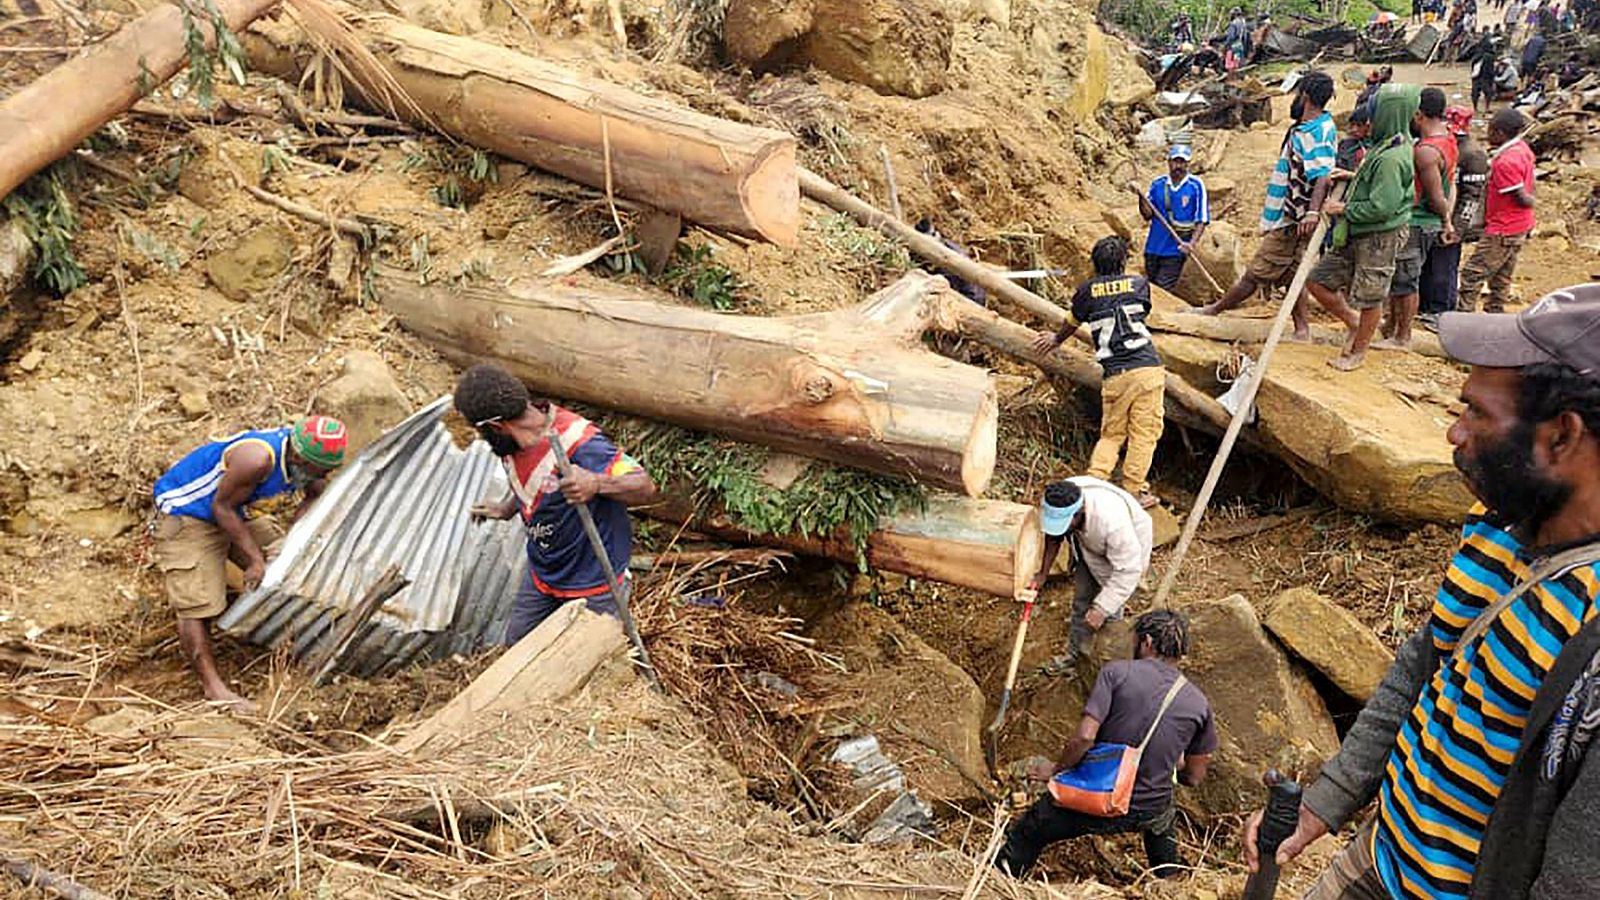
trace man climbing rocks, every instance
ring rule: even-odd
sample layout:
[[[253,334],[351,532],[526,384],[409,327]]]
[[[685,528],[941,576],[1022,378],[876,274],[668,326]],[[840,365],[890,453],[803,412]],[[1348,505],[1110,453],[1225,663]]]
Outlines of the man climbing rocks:
[[[1308,292],[1328,309],[1342,314],[1347,306],[1358,313],[1356,320],[1345,319],[1351,334],[1342,354],[1328,362],[1334,368],[1348,371],[1360,366],[1380,322],[1394,272],[1396,258],[1408,238],[1408,227],[1414,196],[1414,172],[1410,128],[1420,100],[1420,90],[1410,85],[1387,85],[1377,93],[1373,115],[1374,143],[1355,175],[1346,201],[1330,200],[1323,207],[1328,214],[1342,217],[1336,224],[1332,251],[1321,258],[1309,276]],[[1349,300],[1341,300],[1340,293],[1347,291]]]
[[[1096,477],[1078,476],[1048,485],[1041,501],[1041,527],[1045,537],[1042,566],[1030,582],[1030,589],[1040,591],[1053,568],[1064,543],[1070,545],[1074,579],[1074,598],[1067,653],[1053,658],[1047,668],[1051,674],[1065,674],[1081,652],[1084,643],[1109,620],[1116,619],[1138,586],[1150,562],[1153,545],[1153,520],[1130,494]]]
[[[1485,308],[1490,312],[1501,312],[1510,298],[1511,285],[1519,255],[1535,225],[1534,204],[1534,154],[1519,135],[1525,124],[1524,116],[1514,108],[1505,108],[1495,114],[1488,125],[1488,140],[1491,147],[1489,179],[1486,194],[1485,235],[1461,270],[1457,309],[1464,311],[1476,310],[1480,291],[1487,280],[1490,294]]]
[[[1104,375],[1101,387],[1102,413],[1100,436],[1092,453],[1088,474],[1102,480],[1109,479],[1126,442],[1127,450],[1122,466],[1122,484],[1145,509],[1160,502],[1149,490],[1148,475],[1164,424],[1164,394],[1166,373],[1145,322],[1151,308],[1148,280],[1125,272],[1127,243],[1114,235],[1097,241],[1090,254],[1096,275],[1076,288],[1067,318],[1056,332],[1040,332],[1033,347],[1043,355],[1054,351],[1082,323],[1089,327]]]
[[[1134,624],[1133,659],[1113,661],[1103,667],[1085,704],[1079,727],[1065,745],[1057,761],[1029,772],[1040,781],[1075,767],[1098,742],[1139,746],[1147,737],[1127,814],[1106,818],[1059,807],[1049,792],[1040,797],[1011,829],[993,865],[1017,878],[1027,874],[1045,848],[1060,841],[1091,834],[1142,833],[1147,859],[1157,877],[1174,877],[1183,873],[1175,831],[1174,781],[1193,787],[1204,781],[1211,756],[1220,744],[1207,697],[1194,684],[1179,684],[1178,662],[1189,650],[1188,624],[1180,612],[1159,609],[1141,615]]]
[[[1322,210],[1336,155],[1338,130],[1326,107],[1334,95],[1334,83],[1328,74],[1314,70],[1300,79],[1290,109],[1294,122],[1285,135],[1269,183],[1260,223],[1263,238],[1246,271],[1221,299],[1194,312],[1214,316],[1238,306],[1264,285],[1288,285],[1303,256]],[[1295,333],[1303,339],[1309,338],[1309,327],[1299,306],[1295,309]]]
[[[1456,245],[1459,238],[1452,220],[1457,162],[1456,141],[1445,122],[1446,97],[1441,89],[1429,87],[1420,91],[1418,108],[1412,119],[1412,126],[1420,135],[1412,149],[1415,187],[1406,240],[1397,256],[1389,290],[1389,315],[1384,325],[1385,338],[1374,345],[1382,348],[1406,350],[1410,348],[1412,323],[1420,306],[1422,273],[1428,261],[1440,247]]]
[[[1139,196],[1140,215],[1150,224],[1144,250],[1146,276],[1149,281],[1168,291],[1175,290],[1181,278],[1184,266],[1211,220],[1207,190],[1200,178],[1189,173],[1192,151],[1188,145],[1174,144],[1169,151],[1169,171],[1152,182],[1147,192]],[[1172,228],[1163,223],[1163,217]]]
[[[299,490],[304,496],[293,518],[298,519],[323,490],[326,476],[342,464],[348,438],[344,424],[335,419],[314,415],[288,427],[243,432],[200,446],[183,457],[156,481],[153,490],[158,516],[152,527],[154,560],[177,618],[180,645],[207,699],[239,712],[255,712],[255,705],[229,689],[217,670],[210,635],[210,621],[226,610],[226,561],[232,560],[243,569],[243,590],[250,591],[261,583],[269,557],[274,556],[283,533],[269,517],[250,517],[246,510],[257,502]]]
[[[584,529],[576,505],[586,503],[616,573],[624,574],[633,548],[628,506],[650,501],[656,494],[656,485],[639,464],[616,447],[593,423],[548,401],[535,402],[519,379],[494,365],[480,364],[468,369],[459,380],[454,397],[455,407],[475,428],[503,463],[512,488],[509,496],[474,505],[472,515],[502,520],[520,512],[528,535],[529,577],[521,582],[508,622],[505,643],[515,644],[567,601],[581,600],[593,611],[617,616],[618,605]],[[559,476],[547,433],[553,426],[574,469],[568,477]]]
[[[1446,354],[1471,367],[1460,397],[1464,408],[1448,432],[1458,469],[1480,503],[1472,510],[1426,624],[1402,645],[1383,681],[1305,796],[1297,829],[1278,851],[1280,861],[1295,857],[1313,840],[1340,827],[1376,798],[1377,811],[1308,893],[1307,898],[1460,898],[1503,900],[1594,897],[1600,875],[1600,751],[1589,759],[1600,710],[1600,407],[1600,284],[1554,291],[1518,315],[1445,314],[1438,332]],[[1246,857],[1254,868],[1258,812],[1246,827]]]

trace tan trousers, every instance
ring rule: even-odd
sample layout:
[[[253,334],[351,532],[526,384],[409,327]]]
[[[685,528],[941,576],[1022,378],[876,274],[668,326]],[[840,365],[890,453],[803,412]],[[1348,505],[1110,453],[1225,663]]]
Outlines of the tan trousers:
[[[1374,821],[1369,820],[1339,854],[1333,858],[1328,868],[1302,896],[1300,900],[1388,900],[1388,896],[1377,873],[1372,852]]]
[[[1104,378],[1102,385],[1102,418],[1100,436],[1092,452],[1088,475],[1104,480],[1109,480],[1125,442],[1127,447],[1122,469],[1122,487],[1136,496],[1149,490],[1148,476],[1156,448],[1164,427],[1164,384],[1166,372],[1163,367],[1149,365]]]
[[[1457,309],[1461,311],[1476,311],[1481,288],[1486,280],[1489,287],[1489,295],[1485,308],[1490,313],[1503,313],[1506,301],[1510,299],[1512,281],[1520,251],[1527,241],[1527,234],[1517,235],[1484,235],[1465,264],[1461,267]]]

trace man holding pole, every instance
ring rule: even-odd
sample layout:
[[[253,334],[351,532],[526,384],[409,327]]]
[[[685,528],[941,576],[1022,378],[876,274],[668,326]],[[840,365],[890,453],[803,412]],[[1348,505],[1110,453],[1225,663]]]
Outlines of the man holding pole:
[[[1305,253],[1311,235],[1318,223],[1336,158],[1337,128],[1326,108],[1334,93],[1333,79],[1325,73],[1313,70],[1298,81],[1291,111],[1294,123],[1284,137],[1279,156],[1270,179],[1260,224],[1263,235],[1259,246],[1246,271],[1226,294],[1211,304],[1193,311],[1200,314],[1216,315],[1239,306],[1263,285],[1288,285]],[[1302,312],[1296,307],[1295,332],[1298,337],[1309,338],[1309,329]]]
[[[1191,147],[1175,143],[1169,150],[1169,172],[1154,179],[1147,192],[1139,195],[1140,213],[1150,226],[1144,248],[1145,271],[1149,281],[1165,290],[1175,291],[1187,261],[1211,220],[1208,196],[1202,179],[1189,173]]]
[[[504,642],[514,645],[565,602],[581,599],[594,612],[618,615],[629,585],[624,578],[620,598],[614,595],[606,571],[625,572],[632,548],[628,506],[650,501],[657,494],[654,482],[639,464],[616,447],[593,423],[548,401],[533,401],[524,385],[509,372],[489,364],[477,364],[462,375],[454,396],[455,406],[503,461],[511,487],[510,495],[473,506],[473,516],[505,520],[520,512],[528,535],[529,577],[521,584],[512,609]],[[609,560],[599,560],[586,533],[583,511],[586,507]],[[562,476],[548,435],[553,431],[571,466],[568,475]]]
[[[1456,466],[1477,499],[1426,624],[1402,645],[1382,682],[1303,798],[1297,825],[1275,856],[1282,863],[1377,800],[1377,810],[1304,897],[1316,900],[1351,898],[1453,898],[1513,900],[1594,896],[1600,876],[1600,751],[1590,759],[1600,713],[1600,389],[1600,283],[1554,291],[1518,315],[1445,313],[1438,332],[1445,353],[1471,367],[1460,396],[1464,409],[1449,431]],[[1259,812],[1246,823],[1246,857],[1255,870]]]

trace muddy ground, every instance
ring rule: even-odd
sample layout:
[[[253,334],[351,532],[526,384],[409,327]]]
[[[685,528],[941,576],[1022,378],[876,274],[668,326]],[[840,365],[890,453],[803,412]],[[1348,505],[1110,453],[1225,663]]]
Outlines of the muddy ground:
[[[120,118],[114,139],[70,177],[83,229],[74,247],[91,283],[61,300],[31,293],[12,298],[0,353],[0,661],[23,703],[44,702],[53,689],[36,679],[39,659],[71,660],[85,689],[66,718],[74,726],[139,700],[204,718],[179,652],[142,530],[150,512],[149,485],[172,460],[208,437],[317,410],[318,396],[353,350],[379,353],[412,409],[450,390],[455,371],[368,298],[344,246],[321,228],[263,205],[239,188],[249,182],[333,214],[370,216],[389,230],[375,256],[436,279],[508,278],[603,241],[613,226],[603,198],[512,162],[494,161],[492,181],[459,182],[464,150],[427,134],[391,133],[384,142],[342,143],[287,123],[275,82],[255,77],[246,89],[220,88],[225,105],[207,113],[169,89],[151,96],[146,112]],[[1083,251],[1107,230],[1102,213],[1126,178],[1159,172],[1161,151],[1131,143],[1132,112],[1108,102],[1074,118],[1072,104],[1108,88],[1081,79],[1083,50],[1049,38],[1084,33],[1089,13],[1071,3],[1016,4],[1011,32],[966,19],[956,25],[950,88],[922,101],[882,95],[810,70],[756,78],[724,66],[656,62],[604,50],[581,11],[557,3],[530,12],[544,29],[534,38],[503,13],[489,17],[486,35],[722,115],[790,128],[802,135],[805,164],[881,203],[885,192],[877,148],[894,158],[908,215],[935,214],[945,230],[997,264],[1087,266]],[[1454,541],[1448,528],[1387,526],[1332,508],[1272,460],[1244,459],[1229,472],[1210,517],[1219,526],[1290,513],[1287,523],[1249,538],[1197,541],[1175,595],[1179,602],[1239,593],[1260,604],[1287,587],[1314,586],[1394,645],[1422,617]],[[814,619],[849,602],[874,604],[973,679],[991,715],[1015,628],[1014,604],[968,591],[807,561],[748,585],[746,604]],[[903,250],[810,203],[799,247],[785,250],[689,231],[686,242],[722,270],[733,309],[759,315],[838,308],[891,281],[907,263]],[[220,663],[246,695],[268,699],[273,727],[341,750],[444,702],[488,659],[449,660],[372,682],[344,681],[316,690],[292,684],[275,654],[223,639]],[[994,495],[1030,503],[1048,480],[1082,470],[1095,427],[1078,405],[1020,366],[958,347],[1012,377]],[[1147,882],[1136,838],[1085,842],[1053,853],[1045,867],[1053,879],[1091,878],[1141,894],[1176,896],[1237,889],[1239,866],[1232,820],[1195,824],[1185,842],[1201,869],[1184,894]],[[1553,226],[1525,250],[1516,288],[1523,299],[1589,277],[1600,228],[1577,217],[1592,174],[1564,167],[1540,182],[1540,220]],[[1201,134],[1198,157],[1227,141],[1211,179],[1232,181],[1235,201],[1218,203],[1251,248],[1263,173],[1277,154],[1279,128]],[[1156,490],[1173,510],[1187,510],[1214,446],[1170,433],[1157,456]],[[1057,585],[1047,593],[1024,650],[1020,708],[1044,678],[1032,671],[1063,646],[1070,597]],[[49,19],[0,33],[20,46],[81,39],[79,31]],[[1397,68],[1397,76],[1465,88],[1462,67]],[[940,808],[947,841],[961,847],[975,809]],[[20,53],[6,60],[8,83],[20,83],[49,59]],[[659,39],[659,23],[629,6],[630,31],[641,46]],[[1001,750],[1007,760],[1049,748],[1010,735]],[[465,209],[440,204],[439,193],[454,178],[466,190]],[[1065,735],[1078,710],[1058,709],[1041,728]],[[119,14],[95,8],[88,28],[109,30]],[[800,807],[791,793],[767,801],[786,812]],[[838,690],[869,695],[867,677]],[[1157,551],[1152,573],[1164,572],[1169,550]]]

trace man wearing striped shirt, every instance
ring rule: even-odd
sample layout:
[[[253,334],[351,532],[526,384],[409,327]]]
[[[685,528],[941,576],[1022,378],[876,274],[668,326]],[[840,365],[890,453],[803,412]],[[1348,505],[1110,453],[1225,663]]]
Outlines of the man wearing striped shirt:
[[[240,712],[254,712],[254,704],[231,691],[217,671],[210,639],[210,621],[226,609],[225,565],[231,558],[242,570],[245,591],[258,586],[282,533],[269,518],[249,515],[248,508],[258,502],[299,490],[304,494],[296,519],[323,490],[327,475],[342,464],[348,438],[345,426],[335,418],[313,415],[289,427],[241,432],[200,446],[183,457],[158,479],[153,490],[158,516],[152,528],[154,559],[177,617],[180,645],[196,674],[206,699]]]
[[[1319,219],[1336,156],[1337,128],[1325,108],[1334,94],[1333,80],[1325,73],[1313,70],[1300,79],[1290,112],[1295,122],[1284,137],[1279,157],[1270,178],[1261,219],[1262,240],[1246,271],[1221,299],[1194,311],[1206,315],[1217,315],[1241,304],[1264,285],[1286,285],[1291,281]],[[1302,328],[1297,312],[1296,333]]]
[[[1298,828],[1277,854],[1282,862],[1377,799],[1377,810],[1305,896],[1314,900],[1389,898],[1571,898],[1600,896],[1600,752],[1587,756],[1600,725],[1600,340],[1600,283],[1555,291],[1519,315],[1447,313],[1440,319],[1440,340],[1451,357],[1472,366],[1461,396],[1464,410],[1449,432],[1458,468],[1481,503],[1472,511],[1427,623],[1401,647],[1388,674],[1314,784],[1305,793]],[[1246,827],[1247,859],[1254,868],[1258,813]]]
[[[1149,282],[1171,292],[1177,288],[1186,262],[1210,222],[1209,202],[1206,189],[1200,178],[1188,172],[1192,151],[1188,145],[1174,144],[1169,151],[1169,172],[1153,181],[1146,193],[1140,196],[1140,213],[1151,224],[1144,248],[1146,276]]]

